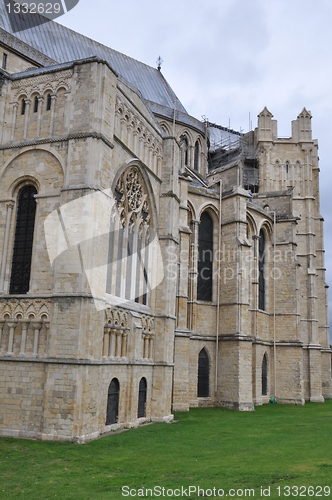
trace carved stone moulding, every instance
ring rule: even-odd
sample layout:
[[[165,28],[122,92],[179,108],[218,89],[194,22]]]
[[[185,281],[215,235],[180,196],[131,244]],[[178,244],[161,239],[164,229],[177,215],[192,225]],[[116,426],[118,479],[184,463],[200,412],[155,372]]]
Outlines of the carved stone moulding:
[[[51,300],[39,299],[16,299],[4,299],[0,300],[0,319],[4,320],[15,319],[24,319],[28,321],[34,320],[49,321],[51,312]]]

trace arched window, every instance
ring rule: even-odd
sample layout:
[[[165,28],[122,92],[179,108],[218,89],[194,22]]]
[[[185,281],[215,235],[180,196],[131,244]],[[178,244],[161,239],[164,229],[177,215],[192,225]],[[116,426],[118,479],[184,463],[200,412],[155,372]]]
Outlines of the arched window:
[[[24,97],[22,100],[21,109],[21,115],[25,115],[26,106],[26,102]]]
[[[151,243],[154,238],[151,217],[151,207],[145,183],[138,168],[134,165],[123,172],[116,185],[114,196],[116,202],[111,213],[109,247],[107,283],[106,293],[128,300],[135,301],[144,305],[148,304],[150,291],[152,267],[154,257],[151,253]]]
[[[187,137],[184,135],[183,134],[180,138],[181,141],[183,141],[183,146],[182,144],[183,152],[183,156],[184,166],[188,166],[188,155],[189,145]]]
[[[266,354],[264,354],[262,364],[262,396],[266,396],[267,394],[267,359]]]
[[[194,159],[194,170],[197,171],[198,171],[199,163],[199,143],[197,140],[195,144]]]
[[[147,382],[145,378],[143,377],[140,381],[139,387],[138,408],[138,415],[137,413],[138,418],[141,418],[146,416],[146,409],[147,389]]]
[[[113,378],[109,386],[108,393],[107,408],[106,425],[114,424],[118,422],[119,399],[119,394],[120,388],[118,379]]]
[[[47,96],[47,104],[46,108],[48,112],[49,111],[51,110],[52,102],[52,98],[50,92]]]
[[[34,113],[37,113],[38,111],[38,102],[39,104],[38,98],[39,97],[35,96],[34,101]]]
[[[198,267],[197,290],[197,300],[212,301],[212,282],[213,260],[213,220],[207,212],[203,212],[200,219],[198,242]]]
[[[37,193],[35,186],[23,187],[18,196],[18,204],[14,248],[13,254],[11,275],[10,290],[10,294],[26,294],[29,290],[33,241],[36,207],[36,201],[34,197]]]
[[[264,231],[260,230],[259,247],[259,309],[261,310],[265,310],[265,238]]]
[[[198,363],[198,376],[197,393],[197,397],[209,397],[209,361],[207,353],[204,348],[199,352]]]

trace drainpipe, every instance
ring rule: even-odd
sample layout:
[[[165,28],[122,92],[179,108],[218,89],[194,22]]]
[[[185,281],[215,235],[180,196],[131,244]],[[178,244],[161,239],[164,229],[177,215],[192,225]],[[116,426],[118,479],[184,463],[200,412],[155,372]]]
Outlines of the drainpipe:
[[[276,402],[277,394],[277,389],[276,366],[276,286],[275,267],[276,245],[276,213],[277,212],[273,211],[274,217],[274,247],[273,270],[273,298],[274,303],[273,306],[273,332],[274,360],[274,396]]]
[[[220,320],[219,322],[220,302],[220,270],[221,264],[220,260],[221,244],[221,221],[222,199],[222,181],[220,178],[220,184],[219,207],[219,213],[218,236],[218,268],[217,291],[217,317],[216,340],[216,346],[215,369],[215,395],[217,395],[217,391],[218,369],[218,363],[219,341],[219,326]]]

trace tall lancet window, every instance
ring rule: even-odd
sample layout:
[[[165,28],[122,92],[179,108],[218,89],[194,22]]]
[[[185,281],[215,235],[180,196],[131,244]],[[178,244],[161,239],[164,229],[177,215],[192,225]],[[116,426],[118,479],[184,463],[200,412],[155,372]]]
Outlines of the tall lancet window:
[[[262,396],[266,396],[267,394],[267,359],[266,354],[264,354],[262,364]]]
[[[35,186],[29,186],[24,188],[19,192],[18,199],[18,204],[14,246],[11,275],[10,290],[10,294],[26,294],[29,290],[31,267],[32,253],[36,208],[36,201],[34,197],[37,193]]]
[[[137,167],[130,167],[120,176],[115,189],[115,198],[116,202],[111,216],[107,284],[107,293],[124,299],[147,305],[149,300],[150,285],[149,280],[152,259],[150,243],[152,239],[151,216],[151,211],[148,196],[143,179]]]
[[[209,361],[207,353],[204,348],[199,352],[198,365],[198,376],[197,393],[197,397],[209,397]]]
[[[197,289],[197,300],[212,301],[213,255],[213,223],[212,219],[208,213],[204,212],[201,216],[199,228],[198,243],[198,266]]]
[[[261,310],[265,310],[265,238],[264,231],[260,230],[259,247],[259,309]]]
[[[199,143],[197,140],[195,144],[194,157],[194,170],[197,171],[199,170]]]
[[[188,166],[189,157],[188,159],[188,157],[189,145],[187,137],[184,135],[183,134],[180,138],[181,141],[183,141],[182,150],[183,148],[183,166]]]

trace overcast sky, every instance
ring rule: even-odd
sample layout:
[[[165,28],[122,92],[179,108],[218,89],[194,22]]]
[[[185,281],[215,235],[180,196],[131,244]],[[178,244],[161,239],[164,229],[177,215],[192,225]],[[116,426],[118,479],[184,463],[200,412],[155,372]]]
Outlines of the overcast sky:
[[[204,115],[211,121],[226,126],[230,123],[232,129],[248,131],[250,112],[253,128],[257,125],[257,115],[266,105],[278,121],[278,135],[282,137],[291,135],[291,120],[296,119],[304,106],[312,113],[313,137],[319,140],[321,213],[325,219],[325,241],[327,276],[327,283],[332,285],[332,197],[330,191],[332,176],[330,158],[331,154],[332,78],[332,0],[320,0],[316,2],[301,0],[164,0],[80,0],[77,7],[57,21],[62,24],[102,43],[152,66],[156,66],[158,55],[163,59],[162,72],[189,113],[199,119]],[[330,317],[332,320],[332,289],[330,295]]]

